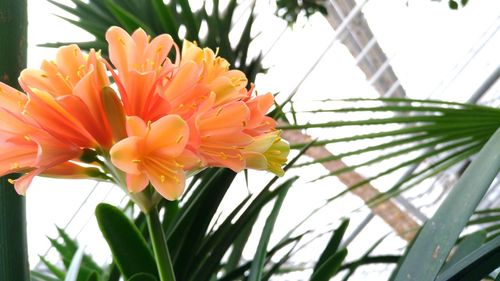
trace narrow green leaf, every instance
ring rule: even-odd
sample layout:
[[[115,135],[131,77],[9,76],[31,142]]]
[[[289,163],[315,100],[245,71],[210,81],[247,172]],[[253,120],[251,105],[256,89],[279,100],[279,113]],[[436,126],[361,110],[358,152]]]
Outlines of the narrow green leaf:
[[[498,154],[500,146],[500,130],[499,128],[481,150],[476,158],[467,169],[440,207],[433,217],[423,228],[395,276],[396,281],[410,280],[415,281],[419,280],[426,281],[435,279],[441,267],[459,235],[482,198],[500,169],[500,154]],[[472,190],[471,186],[475,186]]]
[[[443,267],[442,271],[446,270],[468,255],[473,251],[477,249],[485,242],[487,234],[483,231],[479,231],[466,236],[456,247],[456,250]]]
[[[463,258],[439,274],[436,281],[478,281],[485,277],[500,266],[500,237],[498,237],[493,240],[486,243]]]
[[[263,273],[263,269],[265,258],[266,258],[267,248],[275,223],[284,200],[289,189],[289,185],[287,188],[283,188],[280,192],[276,199],[274,206],[270,214],[267,219],[263,230],[260,239],[257,249],[256,253],[255,253],[249,275],[249,281],[260,281],[262,277]]]
[[[141,273],[147,273],[157,277],[156,265],[153,255],[146,242],[135,225],[125,216],[121,210],[108,204],[101,203],[96,207],[96,215],[99,226],[104,237],[109,245],[115,261],[118,267],[125,278],[131,278],[134,274]]]
[[[73,257],[70,265],[65,277],[64,281],[77,281],[78,275],[80,271],[80,267],[84,253],[84,247],[80,247],[77,251]]]
[[[40,256],[40,260],[47,268],[52,274],[61,280],[65,278],[66,273],[53,264],[45,259],[44,257]]]
[[[335,253],[328,258],[318,269],[314,271],[310,279],[312,281],[327,281],[331,279],[339,270],[342,263],[347,255],[347,248]]]
[[[39,272],[33,271],[31,271],[31,281],[59,281],[62,279],[57,279],[50,276],[48,276]]]
[[[336,253],[339,249],[340,244],[349,224],[349,220],[348,219],[344,219],[338,228],[333,232],[331,237],[325,248],[319,258],[315,265],[314,270],[315,271],[319,269],[327,260],[330,257]]]
[[[121,6],[117,4],[112,0],[106,0],[105,3],[110,11],[114,16],[128,32],[132,32],[139,27],[144,29],[147,34],[153,34],[152,28],[142,21],[133,14],[132,15],[131,10],[126,10]]]

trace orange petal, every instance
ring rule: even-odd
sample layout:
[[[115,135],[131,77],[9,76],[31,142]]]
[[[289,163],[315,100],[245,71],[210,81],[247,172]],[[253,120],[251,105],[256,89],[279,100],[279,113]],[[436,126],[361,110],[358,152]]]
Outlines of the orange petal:
[[[131,64],[130,57],[133,50],[133,45],[135,44],[133,40],[126,31],[119,27],[114,26],[109,28],[107,32],[105,37],[109,44],[109,53],[110,59],[114,66],[118,69],[120,77],[126,80],[128,74],[129,64]]]
[[[129,174],[133,174],[137,175],[141,174],[140,166],[142,166],[141,162],[143,157],[142,150],[142,146],[145,138],[139,137],[129,137],[124,139],[113,145],[110,151],[111,160],[114,165],[121,170]]]
[[[146,159],[144,164],[146,172],[151,183],[157,192],[161,194],[165,198],[169,200],[174,200],[178,198],[183,193],[185,185],[185,174],[181,167],[178,167],[174,161],[170,159],[160,158],[151,158]]]
[[[186,149],[182,153],[182,154],[175,158],[175,161],[180,164],[185,171],[200,167],[201,166],[201,162],[200,158],[196,156],[196,154],[191,151]]]
[[[145,123],[140,117],[134,116],[128,116],[126,119],[126,126],[127,134],[130,136],[134,136],[145,137],[147,133],[147,127]]]
[[[212,109],[206,113],[199,116],[197,122],[199,130],[205,134],[211,135],[226,134],[231,134],[243,130],[248,121],[250,113],[248,108],[241,100],[236,102],[232,102]]]
[[[27,102],[26,108],[27,114],[32,117],[38,124],[42,128],[53,135],[63,140],[66,140],[84,147],[93,147],[96,143],[95,139],[93,138],[79,121],[59,104],[50,94],[35,90],[29,93],[30,100]]]
[[[56,56],[55,62],[59,71],[71,85],[75,85],[81,78],[85,74],[86,66],[86,60],[78,46],[75,44],[70,44],[72,45],[63,46],[58,49]]]
[[[146,141],[146,149],[149,151],[155,151],[160,150],[160,153],[167,156],[177,156],[181,154],[185,147],[189,137],[189,129],[185,121],[177,115],[167,115],[152,123],[151,128]]]
[[[24,94],[13,88],[1,82],[0,83],[0,107],[6,110],[19,115],[23,111],[25,103],[27,102],[27,98]]]
[[[36,169],[26,174],[25,174],[14,181],[14,187],[16,191],[19,195],[25,195],[27,190],[31,183],[34,177],[39,175],[42,171],[42,169]]]
[[[147,177],[145,173],[141,173],[137,175],[133,174],[127,174],[126,176],[127,188],[129,192],[140,192],[146,188],[149,182]]]

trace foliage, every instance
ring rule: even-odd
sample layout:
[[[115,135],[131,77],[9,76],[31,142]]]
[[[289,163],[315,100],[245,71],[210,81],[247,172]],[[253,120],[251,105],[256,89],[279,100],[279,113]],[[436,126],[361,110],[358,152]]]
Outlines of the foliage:
[[[276,14],[282,18],[286,21],[291,25],[297,21],[299,15],[303,14],[307,17],[309,17],[316,13],[320,13],[326,16],[327,12],[325,5],[328,2],[324,0],[276,0],[277,9]]]
[[[81,28],[95,36],[95,40],[90,42],[76,42],[82,49],[99,48],[106,57],[106,42],[104,35],[110,26],[120,26],[130,33],[141,27],[153,37],[164,33],[170,34],[178,45],[182,46],[182,39],[198,42],[200,46],[209,47],[214,50],[218,49],[218,54],[227,60],[230,64],[244,72],[250,81],[254,81],[257,74],[263,71],[260,54],[253,58],[249,57],[249,48],[253,38],[252,29],[255,18],[253,10],[253,4],[236,44],[232,45],[230,41],[230,36],[233,26],[240,18],[235,18],[235,12],[238,6],[237,0],[231,0],[223,10],[220,6],[218,0],[213,1],[212,9],[207,11],[207,5],[203,5],[199,10],[193,11],[188,0],[173,0],[166,3],[161,0],[129,1],[125,0],[108,0],[104,1],[92,0],[87,2],[80,0],[71,0],[75,6],[65,5],[53,0],[47,0],[77,18],[77,20],[63,16],[59,16],[72,24]],[[45,43],[44,46],[57,47],[74,42]],[[207,32],[203,32],[203,25],[207,25]],[[186,30],[185,34],[180,33],[180,30]]]

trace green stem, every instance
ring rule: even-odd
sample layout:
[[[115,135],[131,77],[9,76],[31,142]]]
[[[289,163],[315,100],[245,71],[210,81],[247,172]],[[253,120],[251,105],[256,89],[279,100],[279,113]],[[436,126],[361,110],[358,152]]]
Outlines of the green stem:
[[[27,246],[25,203],[25,198],[18,195],[8,180],[9,178],[14,179],[16,175],[7,175],[0,178],[0,280],[6,280],[26,281],[30,280],[28,263]],[[0,81],[18,89],[17,78],[21,70],[26,67],[27,33],[27,0],[21,0],[11,1],[7,0],[0,0]]]
[[[160,281],[175,281],[175,277],[169,252],[165,237],[160,220],[158,214],[157,208],[152,208],[146,215],[147,219],[148,227],[151,239],[153,246],[154,254],[160,278]]]

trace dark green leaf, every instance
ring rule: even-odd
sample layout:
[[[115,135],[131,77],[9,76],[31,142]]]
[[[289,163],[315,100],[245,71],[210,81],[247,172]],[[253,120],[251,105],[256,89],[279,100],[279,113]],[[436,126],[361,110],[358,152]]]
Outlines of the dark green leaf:
[[[99,204],[96,209],[96,215],[99,226],[113,254],[114,260],[125,278],[131,278],[134,274],[141,273],[146,273],[157,276],[156,264],[151,251],[148,247],[146,242],[135,225],[124,215],[122,211],[108,204]]]
[[[331,279],[338,271],[347,254],[347,248],[335,253],[328,258],[318,269],[314,271],[310,279],[312,281],[327,281]]]
[[[485,242],[487,234],[483,231],[479,231],[466,236],[462,240],[456,247],[456,249],[447,262],[443,267],[442,271],[446,270],[446,269],[455,264],[460,260],[465,257],[478,248]]]
[[[436,281],[478,281],[485,277],[500,266],[500,236],[486,243],[445,270],[437,277]]]
[[[459,235],[482,198],[500,169],[500,160],[498,152],[500,145],[500,128],[490,139],[481,150],[477,158],[473,161],[432,218],[425,225],[420,233],[417,237],[413,246],[409,251],[404,261],[395,276],[395,281],[410,280],[414,281],[419,280],[426,281],[435,279],[441,267]],[[472,190],[470,186],[476,187]]]
[[[331,237],[327,245],[323,251],[315,265],[314,270],[315,271],[319,269],[328,259],[329,258],[336,253],[339,249],[340,244],[349,224],[349,219],[344,219],[346,220],[343,220],[339,227],[333,232]]]
[[[263,230],[260,239],[257,249],[256,253],[255,253],[250,271],[249,279],[247,280],[254,281],[260,281],[262,277],[265,258],[266,258],[267,248],[275,223],[284,200],[289,189],[289,185],[287,188],[283,188],[280,192],[276,199],[274,206],[270,214],[267,219]]]

